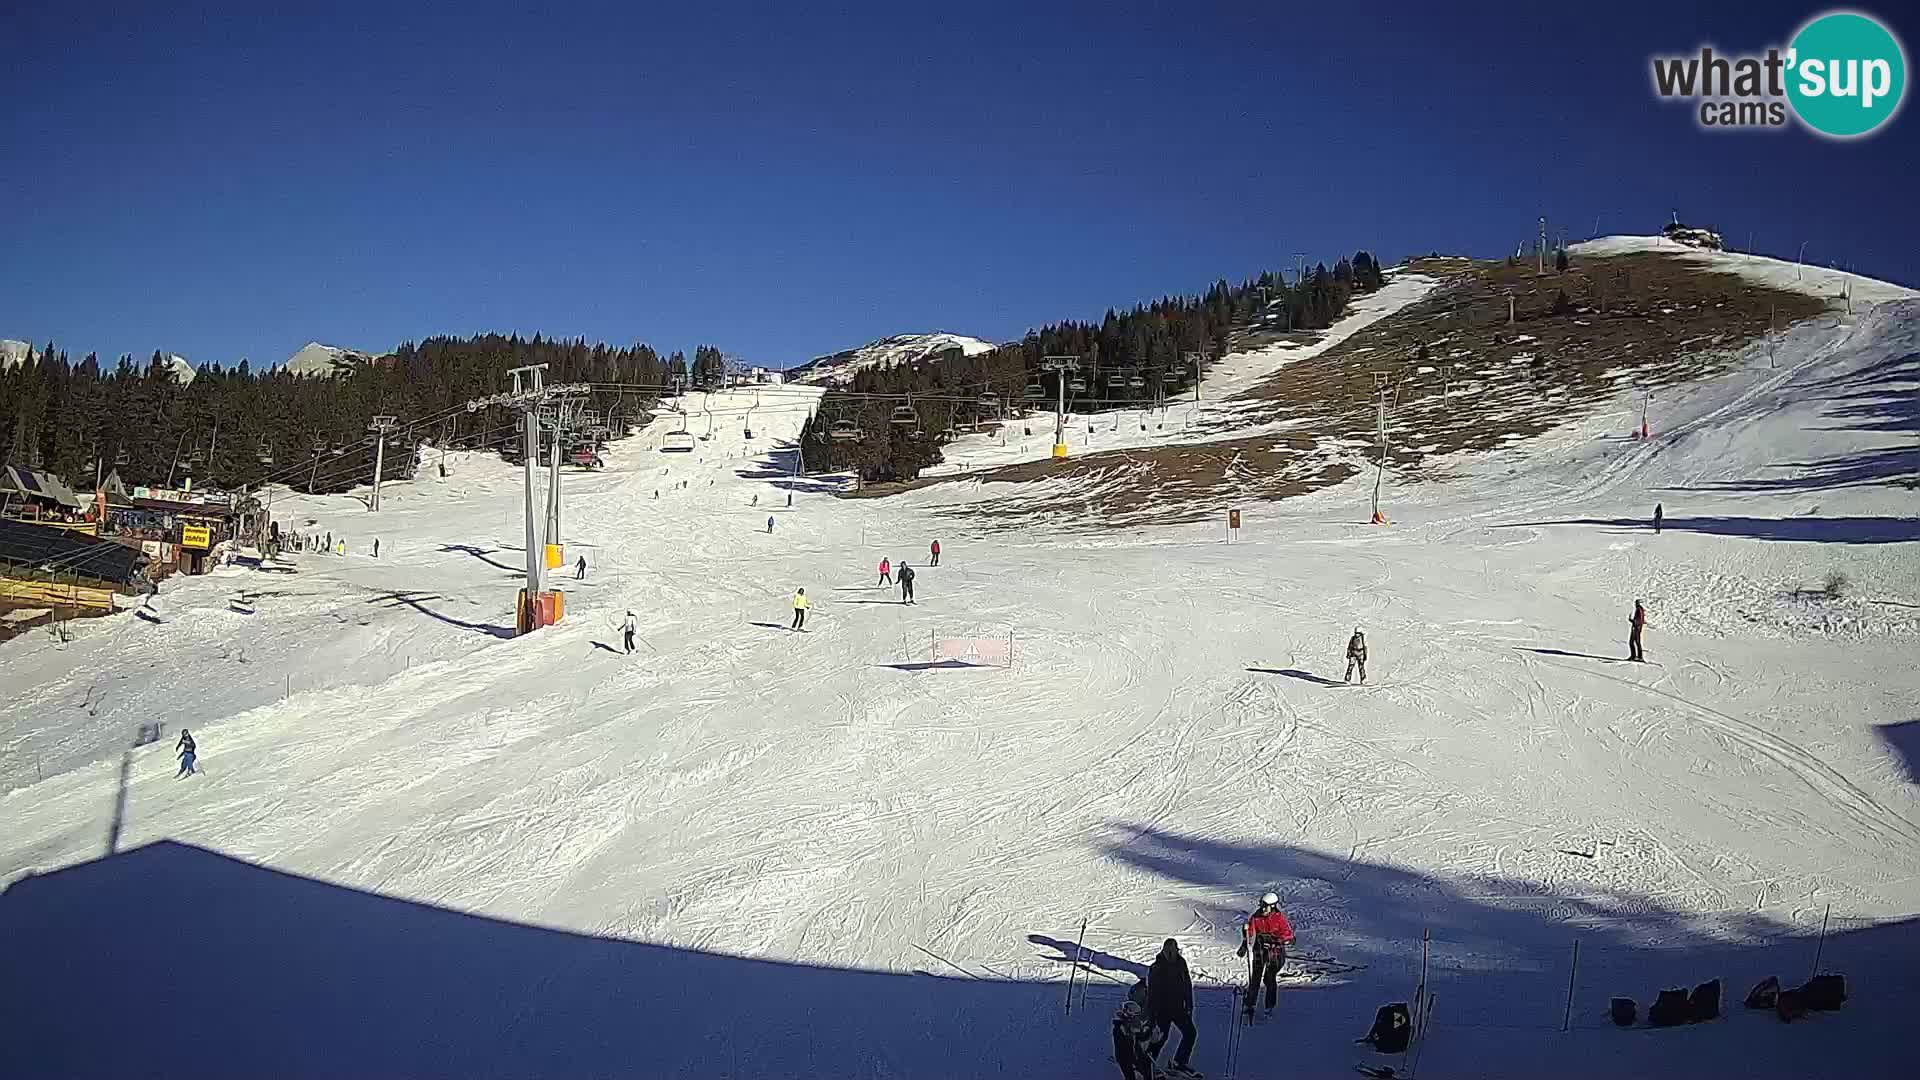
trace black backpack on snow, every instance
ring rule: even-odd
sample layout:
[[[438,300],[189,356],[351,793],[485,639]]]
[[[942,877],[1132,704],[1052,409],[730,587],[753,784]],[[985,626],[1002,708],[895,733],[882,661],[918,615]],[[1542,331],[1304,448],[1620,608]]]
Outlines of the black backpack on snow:
[[[1689,997],[1689,1022],[1701,1022],[1716,1019],[1720,1014],[1721,984],[1718,978],[1698,985]]]
[[[1837,974],[1821,974],[1813,977],[1810,981],[1798,988],[1797,993],[1805,1007],[1810,1010],[1823,1011],[1839,1009],[1847,997],[1844,976]]]
[[[1632,1027],[1637,1021],[1638,1015],[1637,1004],[1632,998],[1616,997],[1611,999],[1609,1012],[1612,1022],[1621,1027]]]
[[[1368,1034],[1358,1041],[1366,1043],[1379,1053],[1396,1054],[1406,1051],[1411,1034],[1410,1010],[1406,1003],[1392,1003],[1378,1008],[1375,1020]]]

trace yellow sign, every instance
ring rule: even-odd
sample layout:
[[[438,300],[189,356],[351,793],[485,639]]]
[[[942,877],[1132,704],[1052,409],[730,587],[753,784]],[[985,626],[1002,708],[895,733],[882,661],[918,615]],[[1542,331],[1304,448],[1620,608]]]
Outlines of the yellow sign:
[[[211,530],[207,525],[182,525],[181,546],[204,551],[211,547]]]

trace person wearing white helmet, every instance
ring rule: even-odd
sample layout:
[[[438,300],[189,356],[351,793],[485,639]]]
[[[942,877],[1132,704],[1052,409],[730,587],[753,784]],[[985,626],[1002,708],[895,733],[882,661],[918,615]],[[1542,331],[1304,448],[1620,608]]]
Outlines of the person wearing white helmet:
[[[1286,963],[1287,949],[1294,940],[1294,931],[1283,913],[1279,910],[1277,893],[1269,892],[1262,896],[1258,910],[1248,919],[1244,929],[1243,942],[1236,954],[1245,958],[1251,952],[1249,982],[1244,1005],[1246,1016],[1252,1017],[1260,984],[1264,978],[1266,991],[1265,1012],[1270,1017],[1277,1003],[1277,976]]]

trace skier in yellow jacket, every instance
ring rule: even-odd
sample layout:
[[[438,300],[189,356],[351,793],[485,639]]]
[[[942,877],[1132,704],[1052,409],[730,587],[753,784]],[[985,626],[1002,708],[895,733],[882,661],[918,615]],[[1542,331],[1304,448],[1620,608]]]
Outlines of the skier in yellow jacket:
[[[794,618],[790,629],[797,631],[803,630],[806,616],[810,603],[803,588],[799,588],[793,599]]]

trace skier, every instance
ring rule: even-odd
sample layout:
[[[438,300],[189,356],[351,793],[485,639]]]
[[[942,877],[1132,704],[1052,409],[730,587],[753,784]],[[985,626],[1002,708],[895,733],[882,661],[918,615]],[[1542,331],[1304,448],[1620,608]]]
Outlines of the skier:
[[[1351,683],[1356,667],[1360,677],[1360,682],[1363,686],[1366,681],[1367,646],[1361,629],[1356,627],[1347,645],[1346,654],[1348,663],[1343,683]]]
[[[1287,919],[1278,908],[1278,894],[1269,892],[1264,894],[1256,911],[1248,920],[1244,928],[1243,941],[1236,954],[1245,958],[1252,949],[1249,981],[1244,1008],[1247,1017],[1252,1018],[1259,986],[1264,975],[1266,990],[1266,1013],[1270,1017],[1277,1002],[1277,976],[1286,963],[1286,951],[1295,936]]]
[[[1630,661],[1645,662],[1642,646],[1642,634],[1646,624],[1646,612],[1641,601],[1636,599],[1630,622]]]
[[[1149,1014],[1154,1033],[1148,1056],[1156,1060],[1175,1027],[1181,1032],[1181,1042],[1167,1073],[1174,1076],[1191,1075],[1192,1071],[1188,1063],[1198,1036],[1192,1019],[1193,997],[1191,976],[1175,939],[1168,938],[1151,966],[1148,978]]]
[[[377,536],[373,543],[372,552],[373,557],[377,559],[379,557],[380,541]]]
[[[584,580],[587,566],[584,554],[578,558],[576,565],[576,580]]]
[[[1652,520],[1653,530],[1658,534],[1662,531],[1664,515],[1662,504],[1657,503],[1653,515]]]
[[[767,520],[766,526],[766,530],[769,535],[773,533],[775,524],[774,517],[770,515]]]
[[[936,539],[931,543],[930,547],[931,565],[935,566],[939,565],[941,551],[940,542]]]
[[[880,584],[889,585],[893,584],[891,573],[891,564],[888,558],[883,557],[879,565]]]
[[[757,507],[758,503],[758,494],[754,494],[752,498],[751,505]]]
[[[915,602],[913,596],[913,584],[915,573],[912,568],[903,561],[899,567],[898,579],[902,592],[902,603],[911,605]]]
[[[799,588],[793,598],[794,618],[790,629],[797,631],[804,629],[805,618],[810,606],[810,602],[803,588]]]
[[[196,774],[195,766],[197,755],[197,750],[195,742],[188,730],[183,728],[179,739],[176,745],[176,751],[180,761],[180,768],[175,779]]]
[[[1123,1080],[1155,1080],[1152,1055],[1148,1051],[1147,1043],[1152,1027],[1145,1010],[1135,1001],[1130,999],[1123,1002],[1114,1015],[1112,1028],[1114,1058],[1120,1069]]]
[[[624,649],[626,654],[633,654],[635,650],[635,638],[637,630],[637,617],[632,609],[628,609],[622,624],[622,629],[624,641]]]

